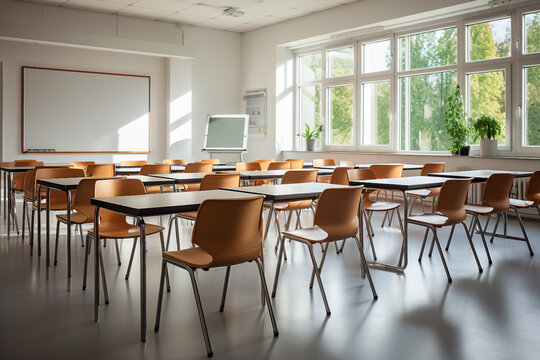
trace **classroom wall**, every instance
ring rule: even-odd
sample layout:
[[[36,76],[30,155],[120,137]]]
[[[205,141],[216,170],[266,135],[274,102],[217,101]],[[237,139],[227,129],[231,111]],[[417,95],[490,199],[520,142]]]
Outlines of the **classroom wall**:
[[[189,161],[197,160],[209,156],[201,152],[206,114],[220,112],[241,112],[241,39],[238,33],[185,26],[175,24],[55,7],[9,1],[0,1],[0,27],[7,25],[33,33],[36,27],[64,31],[64,35],[74,42],[89,35],[97,35],[136,41],[138,45],[166,44],[182,47],[193,46],[193,59],[184,59],[145,55],[107,50],[43,44],[28,42],[0,40],[0,61],[4,61],[4,148],[3,159],[34,158],[48,162],[64,162],[74,160],[96,160],[100,162],[116,161],[127,158],[141,158],[159,162],[164,158],[183,158]],[[82,154],[21,154],[20,69],[21,65],[58,67],[102,71],[151,75],[151,153],[146,155]],[[170,136],[168,131],[174,132],[175,138]]]

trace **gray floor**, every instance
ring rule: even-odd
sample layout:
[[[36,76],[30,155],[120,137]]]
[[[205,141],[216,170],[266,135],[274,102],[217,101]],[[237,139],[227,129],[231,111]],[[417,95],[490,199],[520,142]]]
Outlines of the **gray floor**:
[[[494,263],[489,267],[478,234],[474,239],[485,272],[479,274],[462,229],[458,230],[447,258],[454,281],[449,285],[437,254],[418,263],[417,258],[423,233],[421,228],[410,226],[410,262],[404,275],[377,270],[371,270],[380,299],[374,302],[367,281],[361,278],[358,252],[353,241],[348,241],[343,254],[338,255],[331,246],[322,276],[332,312],[327,318],[318,288],[308,289],[311,265],[302,244],[287,244],[289,258],[282,270],[278,292],[274,302],[280,336],[274,339],[268,313],[261,308],[257,271],[254,263],[233,267],[225,312],[218,312],[224,269],[218,269],[198,274],[214,355],[218,359],[492,359],[540,359],[540,220],[526,220],[526,225],[536,256],[531,258],[523,242],[497,238],[490,247]],[[157,334],[153,330],[159,281],[160,259],[159,237],[150,237],[148,251],[148,339],[146,343],[139,342],[139,263],[136,257],[131,278],[124,281],[132,240],[121,242],[122,266],[117,266],[113,243],[108,243],[104,253],[111,303],[100,307],[100,323],[93,323],[93,290],[81,291],[84,253],[77,234],[73,242],[73,275],[69,292],[66,271],[65,235],[61,236],[59,266],[46,268],[43,257],[29,255],[28,239],[23,245],[19,236],[6,237],[6,224],[0,219],[0,359],[182,359],[205,358],[206,354],[188,276],[180,269],[170,270],[172,291],[165,295],[161,327]],[[375,217],[376,247],[380,259],[391,261],[397,257],[400,239],[397,227],[380,229],[380,217]],[[271,236],[265,246],[266,274],[269,287],[273,281],[276,261],[273,251],[275,233],[271,228]],[[183,246],[188,246],[190,227],[185,223],[182,230]],[[510,233],[519,232],[516,220],[510,217]],[[311,221],[311,214],[305,213],[304,223]],[[441,230],[442,238],[446,238],[449,230]]]

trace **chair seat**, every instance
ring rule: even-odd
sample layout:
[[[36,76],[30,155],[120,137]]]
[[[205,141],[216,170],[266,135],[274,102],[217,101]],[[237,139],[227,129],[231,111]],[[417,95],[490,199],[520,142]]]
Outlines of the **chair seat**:
[[[328,238],[328,233],[322,229],[318,226],[314,226],[314,227],[289,231],[285,231],[281,234],[286,237],[299,239],[304,240],[311,242],[325,242]]]
[[[198,212],[199,211],[191,211],[189,212],[183,212],[176,214],[176,215],[180,217],[185,218],[192,220],[195,220],[197,216]]]
[[[465,209],[467,212],[471,212],[479,214],[489,214],[493,212],[494,210],[494,208],[489,206],[485,206],[476,204],[467,204],[466,206],[465,204]]]
[[[387,211],[395,209],[399,207],[400,205],[399,203],[381,202],[377,202],[375,203],[374,203],[364,207],[365,210],[370,211]]]
[[[274,208],[277,210],[289,210],[289,211],[306,209],[311,207],[312,203],[312,200],[298,200],[300,201],[283,202],[279,202],[274,204]]]
[[[408,217],[408,221],[411,222],[424,224],[436,226],[442,226],[447,224],[449,219],[446,216],[437,214],[430,214],[426,213],[426,214],[411,216]]]
[[[533,201],[517,199],[510,198],[509,200],[510,202],[510,206],[518,208],[526,208],[530,207],[534,205],[534,203]]]
[[[140,236],[140,227],[137,225],[133,225],[125,223],[120,224],[116,224],[113,226],[100,226],[100,238],[116,238],[120,239],[125,238],[132,238]],[[161,226],[150,224],[145,224],[145,232],[146,236],[152,235],[160,232],[164,230],[165,228]],[[87,231],[92,234],[95,232],[93,228]]]
[[[94,219],[93,218],[89,218],[85,215],[82,213],[76,212],[71,214],[71,223],[78,224],[80,224],[93,223]],[[58,213],[57,218],[62,220],[67,223],[67,214],[59,214]]]
[[[213,257],[204,250],[199,247],[182,250],[166,252],[163,253],[163,257],[171,260],[185,264],[190,267],[195,268],[206,268],[210,266],[213,261]]]
[[[417,196],[422,197],[428,197],[437,196],[440,192],[440,186],[439,188],[423,189],[407,191],[406,194],[407,195]]]
[[[196,184],[185,184],[184,187],[184,191],[199,191],[200,189],[200,183]]]
[[[163,187],[163,189],[162,190],[160,186],[150,186],[152,187],[147,187],[145,188],[146,192],[146,194],[154,194],[163,192],[164,193],[169,193],[174,191],[171,188],[167,187]]]

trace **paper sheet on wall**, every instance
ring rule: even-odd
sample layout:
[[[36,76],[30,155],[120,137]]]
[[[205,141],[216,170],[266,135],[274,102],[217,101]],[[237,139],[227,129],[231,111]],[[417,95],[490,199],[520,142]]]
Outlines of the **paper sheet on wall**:
[[[255,91],[248,91],[244,97],[244,99],[246,102],[246,111],[249,115],[249,134],[266,134],[266,90],[257,90]]]

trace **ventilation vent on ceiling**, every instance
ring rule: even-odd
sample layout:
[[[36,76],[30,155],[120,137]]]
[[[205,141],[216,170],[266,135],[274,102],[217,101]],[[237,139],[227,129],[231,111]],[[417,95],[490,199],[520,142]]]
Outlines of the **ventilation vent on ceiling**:
[[[223,10],[223,15],[229,16],[232,17],[240,17],[244,15],[244,12],[241,11],[236,8],[232,7],[229,7]]]

